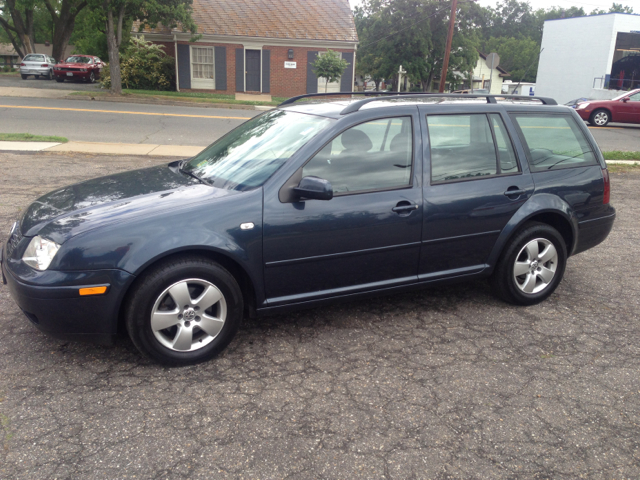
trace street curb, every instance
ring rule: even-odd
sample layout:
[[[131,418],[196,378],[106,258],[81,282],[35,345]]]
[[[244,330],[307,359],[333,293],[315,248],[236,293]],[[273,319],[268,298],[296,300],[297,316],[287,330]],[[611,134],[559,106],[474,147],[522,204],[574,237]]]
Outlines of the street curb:
[[[640,160],[606,160],[604,161],[608,164],[615,164],[634,165],[640,165]]]
[[[68,100],[97,101],[119,103],[124,103],[147,104],[173,106],[208,108],[230,109],[251,110],[263,110],[276,108],[273,106],[251,105],[226,104],[222,103],[210,103],[188,102],[160,100],[156,98],[152,98],[146,99],[137,97],[135,98],[109,97],[98,95],[91,97],[87,95],[68,95],[63,99]]]

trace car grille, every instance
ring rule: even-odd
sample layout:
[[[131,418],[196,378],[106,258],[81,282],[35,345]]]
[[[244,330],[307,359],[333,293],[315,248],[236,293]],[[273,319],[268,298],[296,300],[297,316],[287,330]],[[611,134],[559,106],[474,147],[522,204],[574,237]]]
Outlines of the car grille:
[[[63,67],[58,70],[65,71],[79,71],[82,69],[78,68],[73,68]]]
[[[15,230],[11,235],[7,243],[7,248],[6,250],[7,256],[10,256],[23,238],[21,231],[20,225],[18,225]]]

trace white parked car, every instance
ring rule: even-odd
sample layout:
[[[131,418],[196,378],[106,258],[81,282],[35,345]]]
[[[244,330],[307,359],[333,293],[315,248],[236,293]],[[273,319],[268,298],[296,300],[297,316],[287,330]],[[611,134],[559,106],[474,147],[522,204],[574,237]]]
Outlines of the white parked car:
[[[56,63],[54,59],[47,55],[34,53],[32,54],[27,54],[23,59],[20,65],[20,73],[23,80],[27,79],[29,75],[34,75],[35,79],[41,76],[49,80],[53,79],[53,67]]]

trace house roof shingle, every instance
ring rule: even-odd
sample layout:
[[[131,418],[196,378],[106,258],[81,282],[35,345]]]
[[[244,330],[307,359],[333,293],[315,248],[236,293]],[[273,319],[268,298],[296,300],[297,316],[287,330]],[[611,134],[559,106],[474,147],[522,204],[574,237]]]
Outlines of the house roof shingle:
[[[193,18],[200,34],[259,37],[270,38],[346,41],[358,42],[357,33],[348,0],[193,0]],[[146,31],[152,33],[169,33],[168,29],[160,28]],[[174,32],[181,31],[174,28]],[[133,30],[137,30],[136,24]]]

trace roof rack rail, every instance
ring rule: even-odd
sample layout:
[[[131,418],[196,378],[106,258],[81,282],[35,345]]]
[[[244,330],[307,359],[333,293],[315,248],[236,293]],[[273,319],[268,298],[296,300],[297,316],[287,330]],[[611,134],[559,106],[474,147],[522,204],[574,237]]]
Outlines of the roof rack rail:
[[[496,99],[521,100],[538,100],[544,105],[557,105],[557,103],[553,98],[520,95],[484,94],[452,94],[424,92],[425,93],[405,92],[383,92],[371,91],[369,92],[341,92],[299,95],[284,101],[278,106],[283,106],[291,104],[303,98],[334,96],[347,96],[351,95],[376,96],[373,98],[364,98],[352,103],[341,111],[341,115],[352,113],[357,111],[364,105],[375,101],[386,100],[396,98],[414,98],[418,99],[428,97],[439,97],[464,99],[471,98],[486,98],[487,102],[493,104],[497,103]]]
[[[415,95],[415,92],[399,92],[377,91],[368,91],[363,92],[341,92],[321,93],[317,93],[307,94],[296,96],[288,99],[278,105],[279,107],[286,105],[291,104],[301,99],[306,98],[320,97],[335,96],[351,96],[355,95],[370,96],[376,95],[377,96],[390,96],[411,95]]]

